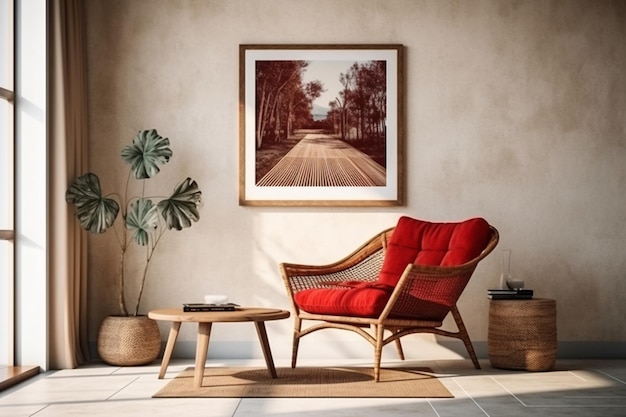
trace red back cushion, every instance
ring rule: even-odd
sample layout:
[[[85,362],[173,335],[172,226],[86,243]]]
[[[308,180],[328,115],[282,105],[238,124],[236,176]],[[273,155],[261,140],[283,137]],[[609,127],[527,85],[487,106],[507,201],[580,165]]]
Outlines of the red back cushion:
[[[407,265],[412,264],[440,266],[451,266],[464,264],[478,256],[487,245],[491,234],[489,225],[483,218],[473,218],[465,221],[454,223],[433,223],[406,217],[400,218],[395,228],[388,245],[378,282],[385,285],[395,286]]]

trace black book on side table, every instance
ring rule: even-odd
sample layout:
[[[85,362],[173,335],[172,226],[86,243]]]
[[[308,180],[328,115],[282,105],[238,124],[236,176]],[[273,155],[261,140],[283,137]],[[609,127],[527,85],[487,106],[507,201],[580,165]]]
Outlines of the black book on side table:
[[[531,289],[488,289],[488,298],[492,300],[500,300],[523,299],[532,299],[535,292]]]

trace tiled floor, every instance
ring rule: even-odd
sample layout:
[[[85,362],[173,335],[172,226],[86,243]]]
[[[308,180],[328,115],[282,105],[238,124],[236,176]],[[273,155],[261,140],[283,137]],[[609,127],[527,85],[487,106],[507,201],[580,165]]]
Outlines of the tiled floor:
[[[327,417],[342,416],[430,416],[434,417],[525,416],[611,417],[626,416],[626,360],[596,361],[558,361],[556,369],[551,372],[533,373],[493,369],[487,361],[481,361],[483,370],[475,370],[469,361],[459,360],[424,362],[406,362],[407,365],[431,367],[455,398],[449,399],[305,399],[299,398],[277,399],[155,399],[150,397],[193,361],[172,361],[165,379],[157,380],[158,364],[142,367],[119,368],[96,364],[75,369],[44,373],[0,393],[0,416],[20,417],[101,416],[128,417],[156,416],[195,417],[225,416],[232,417],[267,416],[321,416]],[[209,360],[206,366],[263,366],[263,361],[221,361]],[[301,366],[320,365],[319,361],[302,361]],[[344,361],[325,365],[363,365]],[[281,361],[276,361],[276,366],[289,366]]]

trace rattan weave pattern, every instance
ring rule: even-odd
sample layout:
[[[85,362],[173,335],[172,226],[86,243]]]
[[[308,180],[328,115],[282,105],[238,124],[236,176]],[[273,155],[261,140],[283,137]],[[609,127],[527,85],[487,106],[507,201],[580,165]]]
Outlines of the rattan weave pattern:
[[[442,321],[454,306],[468,282],[475,267],[469,267],[462,273],[455,275],[436,276],[413,274],[404,286],[390,313],[390,317],[409,317],[425,320],[425,319],[438,321]]]
[[[343,281],[365,281],[369,282],[377,279],[381,269],[384,257],[384,251],[382,249],[369,256],[357,264],[344,270],[324,274],[308,275],[297,275],[289,277],[291,287],[295,292],[307,289],[316,288],[330,288],[336,286],[333,284]]]
[[[532,299],[528,300],[490,300],[488,338],[488,353],[491,364],[495,367],[509,369],[517,369],[531,371],[547,371],[552,369],[555,365],[557,345],[556,309],[556,301],[548,299]]]
[[[109,316],[104,319],[99,330],[98,339],[98,353],[101,359],[108,364],[120,366],[128,366],[145,365],[155,360],[159,355],[161,348],[160,332],[157,323],[146,316],[133,316],[129,317]]]

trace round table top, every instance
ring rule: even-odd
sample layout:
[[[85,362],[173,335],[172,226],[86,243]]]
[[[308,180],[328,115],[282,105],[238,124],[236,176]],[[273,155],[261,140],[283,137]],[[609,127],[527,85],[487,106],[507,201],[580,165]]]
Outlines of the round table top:
[[[238,307],[233,311],[219,311],[197,312],[184,312],[182,308],[169,308],[153,310],[148,313],[148,317],[155,320],[178,322],[257,322],[284,319],[290,317],[290,312],[286,310],[256,307]]]

